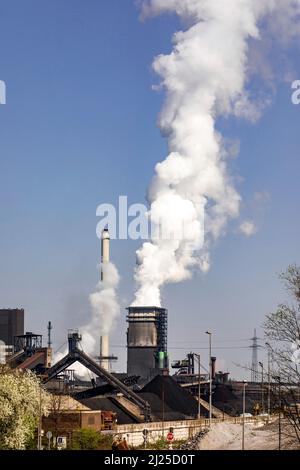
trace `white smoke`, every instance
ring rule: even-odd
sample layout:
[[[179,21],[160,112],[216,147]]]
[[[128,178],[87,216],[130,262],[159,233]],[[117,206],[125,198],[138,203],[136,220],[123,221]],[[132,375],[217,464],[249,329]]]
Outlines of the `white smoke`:
[[[223,234],[230,219],[238,216],[241,198],[236,189],[228,168],[229,156],[222,137],[216,130],[217,117],[231,115],[256,121],[269,102],[267,98],[256,103],[251,99],[246,87],[249,73],[248,62],[250,42],[256,44],[260,41],[260,24],[272,14],[272,20],[264,27],[271,33],[276,23],[281,31],[288,29],[288,35],[295,35],[300,27],[287,28],[286,21],[295,23],[293,14],[298,14],[300,2],[292,0],[151,0],[142,2],[142,16],[146,17],[168,12],[177,14],[186,24],[186,30],[175,33],[173,40],[173,51],[168,55],[160,55],[154,59],[153,68],[161,79],[161,88],[165,89],[166,99],[159,120],[160,131],[168,138],[169,154],[164,161],[156,165],[154,178],[149,189],[150,216],[155,236],[137,251],[138,265],[135,276],[138,286],[133,305],[161,305],[161,287],[166,283],[183,281],[191,276],[191,268],[198,267],[205,272],[210,267],[209,254],[211,243]],[[184,226],[184,237],[168,240],[157,237],[162,222],[177,233],[178,226]],[[203,209],[205,213],[205,228],[203,222]],[[203,231],[205,231],[205,243],[203,246]]]
[[[257,228],[254,222],[252,221],[247,221],[249,220],[242,222],[239,227],[239,231],[243,234],[248,237],[250,237],[256,233],[257,229]]]
[[[116,267],[112,262],[103,263],[102,265],[103,280],[99,282],[96,291],[90,295],[89,299],[92,311],[92,318],[88,325],[82,330],[87,333],[92,337],[99,339],[99,334],[104,335],[109,334],[112,328],[114,327],[116,319],[120,312],[117,294],[117,289],[119,282],[119,275]]]
[[[117,289],[119,282],[119,275],[116,267],[112,262],[108,262],[101,265],[103,275],[103,279],[98,283],[96,291],[89,296],[89,300],[91,308],[91,316],[89,321],[78,329],[82,336],[81,347],[84,352],[92,357],[99,355],[100,351],[100,336],[110,333],[115,324],[120,312],[120,308],[117,293]],[[75,370],[78,376],[85,377],[87,376],[86,368],[80,364],[76,364]],[[55,361],[59,360],[67,354],[68,350],[66,349],[55,356]]]

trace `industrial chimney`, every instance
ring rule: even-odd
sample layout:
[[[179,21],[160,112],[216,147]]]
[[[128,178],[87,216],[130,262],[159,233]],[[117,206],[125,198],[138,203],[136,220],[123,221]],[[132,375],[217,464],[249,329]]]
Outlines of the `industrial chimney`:
[[[109,262],[110,258],[110,237],[109,232],[107,228],[102,231],[101,244],[101,281],[105,281],[105,271],[102,266]],[[100,338],[100,366],[104,368],[105,370],[109,371],[109,335],[102,335]]]
[[[158,374],[162,374],[168,372],[167,331],[167,317],[168,313],[166,309],[155,307],[141,307],[133,306],[128,308],[127,320],[128,324],[127,337],[127,371],[128,375],[136,375],[146,379],[150,379]]]
[[[102,231],[101,244],[101,266],[103,266],[103,264],[109,263],[110,259],[110,237],[109,232],[107,228],[106,228]],[[104,280],[104,277],[103,268],[101,268],[101,280]]]

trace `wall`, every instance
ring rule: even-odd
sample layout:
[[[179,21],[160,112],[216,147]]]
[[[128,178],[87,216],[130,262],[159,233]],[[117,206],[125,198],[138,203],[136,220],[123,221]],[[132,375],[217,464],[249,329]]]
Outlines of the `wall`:
[[[148,430],[148,442],[155,442],[163,436],[166,437],[170,429],[173,428],[174,436],[175,440],[186,440],[199,432],[204,426],[204,422],[199,420],[190,420],[186,421],[173,421],[165,422],[145,423],[129,425],[117,425],[116,434],[121,434],[126,437],[127,441],[130,446],[138,446],[144,443],[143,432],[144,428]]]
[[[90,429],[92,429],[96,431],[100,431],[102,428],[102,426],[101,411],[83,411],[85,412],[81,412],[81,428]]]
[[[202,429],[209,427],[209,420],[205,419],[195,420],[173,421],[164,422],[146,423],[126,425],[117,425],[115,434],[118,434],[126,437],[127,441],[130,446],[138,446],[144,443],[143,432],[144,428],[148,430],[148,442],[155,442],[162,437],[166,438],[167,434],[172,427],[175,440],[186,440],[194,436]],[[248,417],[250,418],[245,418],[245,422],[253,422],[257,423],[260,421],[267,421],[268,418]],[[238,424],[242,424],[243,418],[231,418],[224,420],[227,422]],[[212,425],[224,421],[222,419],[212,419]]]
[[[43,417],[43,428],[46,435],[48,430],[52,431],[54,435],[70,435],[74,431],[81,428],[92,429],[96,431],[100,431],[102,427],[101,418],[101,411],[71,411],[67,412],[63,411],[54,413],[52,413],[48,417]]]

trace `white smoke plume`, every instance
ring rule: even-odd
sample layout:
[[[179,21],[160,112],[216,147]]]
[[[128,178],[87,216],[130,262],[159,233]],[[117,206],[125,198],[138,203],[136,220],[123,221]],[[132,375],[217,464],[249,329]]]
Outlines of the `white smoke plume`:
[[[114,327],[116,319],[120,312],[117,294],[117,289],[119,282],[119,275],[116,267],[112,262],[103,263],[102,265],[103,280],[99,282],[96,291],[90,295],[89,299],[92,310],[92,318],[88,325],[83,330],[91,336],[95,338],[99,339],[99,334],[104,335],[109,334],[112,328]]]
[[[265,29],[271,34],[275,24],[289,35],[296,35],[300,27],[289,28],[286,23],[293,23],[299,11],[300,2],[292,0],[151,0],[142,2],[142,17],[153,16],[167,12],[177,14],[184,22],[186,29],[175,33],[173,40],[173,51],[169,54],[156,57],[153,64],[154,71],[159,75],[166,97],[159,121],[161,132],[168,140],[169,153],[164,161],[156,165],[154,178],[149,189],[150,216],[155,235],[137,251],[138,265],[135,276],[138,287],[133,305],[161,305],[161,287],[167,283],[182,281],[190,277],[192,268],[198,267],[205,272],[210,266],[209,253],[211,243],[223,234],[230,219],[238,216],[241,198],[235,187],[228,166],[229,157],[222,137],[216,129],[217,119],[221,116],[237,116],[256,121],[265,107],[270,104],[267,99],[254,104],[246,88],[249,77],[248,61],[250,44],[257,44],[261,40],[260,29],[262,22],[266,21]],[[184,226],[184,237],[168,240],[158,237],[161,223],[177,233],[178,227]],[[205,228],[203,222],[202,211],[205,211]],[[203,233],[205,229],[205,243],[203,246]],[[267,22],[272,14],[272,21]]]
[[[239,227],[239,231],[247,237],[250,237],[256,233],[257,229],[257,228],[254,222],[249,220],[242,222]]]
[[[116,267],[111,261],[100,265],[103,273],[103,279],[98,283],[96,291],[89,296],[89,300],[91,308],[91,320],[78,329],[82,336],[81,346],[83,351],[92,357],[99,355],[100,343],[100,336],[110,333],[115,324],[120,312],[120,308],[117,293],[117,289],[119,282],[119,275]],[[85,377],[87,376],[86,368],[80,364],[76,364],[75,369],[78,376]],[[59,360],[67,354],[68,350],[66,349],[55,356],[55,361]]]

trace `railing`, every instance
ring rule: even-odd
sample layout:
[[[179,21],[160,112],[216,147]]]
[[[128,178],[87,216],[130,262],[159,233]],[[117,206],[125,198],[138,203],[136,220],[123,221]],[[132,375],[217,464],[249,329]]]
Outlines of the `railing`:
[[[202,419],[187,420],[177,421],[153,422],[147,423],[127,424],[117,425],[116,428],[117,432],[141,432],[145,428],[153,431],[163,429],[165,430],[171,427],[174,427],[174,429],[185,428],[208,428],[210,424],[210,420],[202,418]],[[213,417],[211,421],[212,425],[220,423],[242,424],[244,419],[244,423],[267,423],[272,422],[275,418],[272,416],[253,416],[251,417],[236,417],[214,418]]]

